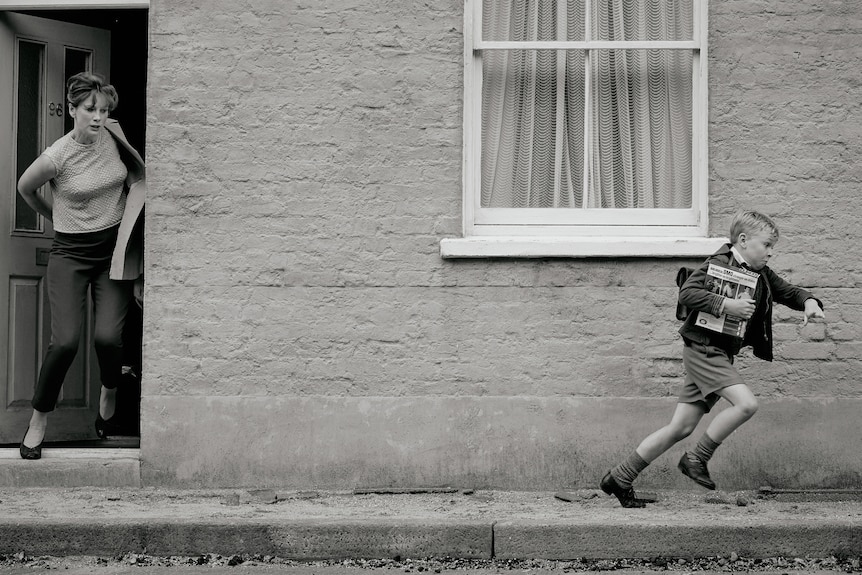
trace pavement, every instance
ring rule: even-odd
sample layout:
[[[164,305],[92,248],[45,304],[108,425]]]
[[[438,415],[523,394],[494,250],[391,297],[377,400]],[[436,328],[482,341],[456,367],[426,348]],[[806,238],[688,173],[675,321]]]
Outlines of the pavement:
[[[0,555],[117,557],[129,553],[155,556],[244,555],[272,556],[298,560],[381,558],[545,559],[549,560],[649,558],[725,558],[730,561],[782,557],[859,559],[862,555],[862,490],[709,492],[695,487],[690,491],[654,491],[655,502],[642,509],[626,509],[597,489],[564,492],[517,492],[440,487],[407,489],[371,488],[342,491],[296,491],[272,489],[167,489],[124,487],[24,488],[0,487]]]

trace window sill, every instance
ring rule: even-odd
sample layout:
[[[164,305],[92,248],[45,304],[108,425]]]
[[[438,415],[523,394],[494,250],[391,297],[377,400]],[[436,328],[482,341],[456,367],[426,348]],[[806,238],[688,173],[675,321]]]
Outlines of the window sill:
[[[678,238],[643,237],[491,237],[447,238],[440,240],[440,254],[443,259],[474,258],[539,258],[550,257],[573,258],[608,257],[705,257],[715,252],[728,239],[719,237],[708,238],[700,237]]]

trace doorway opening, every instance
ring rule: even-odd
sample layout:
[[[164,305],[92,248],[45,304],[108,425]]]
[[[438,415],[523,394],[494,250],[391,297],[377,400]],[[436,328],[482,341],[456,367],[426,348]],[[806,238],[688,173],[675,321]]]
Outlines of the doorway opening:
[[[46,259],[53,233],[51,225],[29,209],[18,196],[14,186],[23,169],[51,143],[70,129],[70,120],[65,113],[65,79],[79,71],[93,71],[106,77],[119,93],[119,105],[110,116],[119,121],[130,144],[145,158],[148,33],[148,9],[137,7],[114,9],[74,9],[74,3],[62,3],[63,9],[32,9],[26,2],[8,10],[0,3],[0,87],[0,124],[0,179],[0,321],[0,398],[4,412],[0,413],[0,447],[18,447],[31,411],[29,402],[50,334],[50,324],[44,280]],[[97,439],[93,423],[98,412],[100,382],[89,326],[85,326],[82,345],[49,424],[44,447],[121,447],[138,448],[140,443],[140,395],[142,332],[142,309],[131,304],[124,332],[124,376],[118,391],[114,433],[105,440]]]

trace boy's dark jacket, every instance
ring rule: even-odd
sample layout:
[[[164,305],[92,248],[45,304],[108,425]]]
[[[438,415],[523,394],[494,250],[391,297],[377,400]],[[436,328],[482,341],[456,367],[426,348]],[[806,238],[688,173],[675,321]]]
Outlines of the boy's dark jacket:
[[[760,277],[755,295],[756,309],[749,321],[744,339],[716,333],[696,326],[696,320],[699,310],[717,315],[724,298],[706,289],[705,284],[709,263],[718,263],[735,267],[740,267],[731,253],[731,244],[725,244],[689,276],[679,291],[679,303],[688,308],[688,314],[679,332],[685,339],[705,345],[716,346],[735,356],[744,345],[751,345],[755,356],[767,361],[773,361],[772,318],[772,309],[773,301],[800,311],[804,310],[804,304],[807,299],[815,299],[822,310],[823,304],[809,292],[782,279],[767,266],[760,270]]]

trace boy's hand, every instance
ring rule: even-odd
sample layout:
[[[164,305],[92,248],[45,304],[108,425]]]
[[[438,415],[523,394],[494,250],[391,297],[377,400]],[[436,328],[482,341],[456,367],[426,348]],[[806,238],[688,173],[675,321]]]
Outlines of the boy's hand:
[[[825,314],[817,302],[813,299],[809,299],[805,301],[804,315],[803,322],[803,326],[807,325],[809,318],[813,317],[822,319],[825,318]]]
[[[755,300],[748,298],[735,299],[726,297],[723,309],[724,313],[742,318],[747,320],[752,316],[755,310]]]

